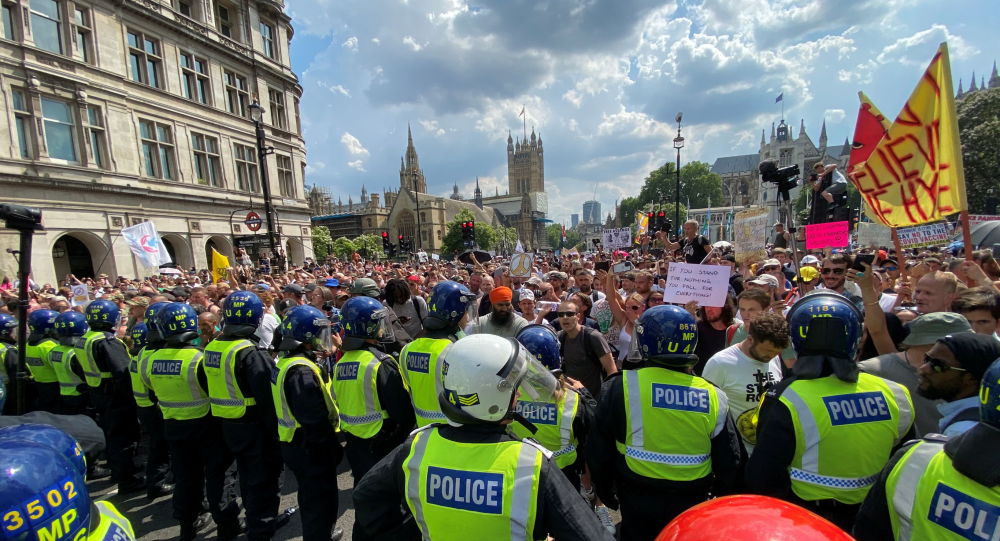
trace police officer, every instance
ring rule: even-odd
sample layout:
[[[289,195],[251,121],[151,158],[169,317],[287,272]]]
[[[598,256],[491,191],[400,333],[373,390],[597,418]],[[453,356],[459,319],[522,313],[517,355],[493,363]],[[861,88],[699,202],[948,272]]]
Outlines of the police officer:
[[[144,429],[147,451],[145,472],[146,476],[147,496],[151,500],[171,493],[174,486],[166,482],[169,471],[169,449],[163,434],[163,417],[155,402],[155,397],[144,384],[140,375],[140,364],[144,364],[153,352],[163,346],[163,339],[158,329],[150,330],[151,326],[156,327],[152,319],[147,319],[151,323],[137,322],[130,331],[131,345],[130,353],[131,359],[129,369],[133,393],[137,408],[138,419]],[[155,315],[156,307],[166,306],[168,303],[158,303],[147,308],[147,314]]]
[[[143,382],[155,396],[164,419],[164,434],[169,446],[175,485],[172,501],[175,517],[180,523],[182,540],[194,540],[196,533],[195,524],[200,514],[202,498],[207,497],[209,509],[216,524],[218,539],[234,539],[241,531],[238,519],[239,509],[226,483],[226,471],[233,461],[224,443],[219,422],[211,415],[205,375],[202,364],[203,354],[192,343],[198,336],[197,314],[190,305],[174,302],[160,309],[156,317],[158,327],[164,338],[164,347],[152,353],[140,372]]]
[[[16,319],[7,314],[0,314],[0,379],[6,383],[9,395],[9,400],[3,413],[10,415],[15,413],[18,400],[17,396],[18,358],[15,335],[18,324]]]
[[[940,435],[928,435],[922,440],[909,443],[892,457],[868,494],[859,512],[853,533],[859,541],[891,539],[899,540],[950,539],[996,539],[1000,532],[1000,383],[1000,359],[989,367],[981,380],[979,422],[967,431],[949,439]]]
[[[60,396],[59,409],[58,413],[68,415],[84,414],[87,410],[89,389],[84,380],[84,374],[81,364],[76,357],[75,342],[89,330],[89,326],[84,315],[74,311],[66,311],[57,316],[55,326],[58,339],[58,344],[50,351],[50,360],[59,384]]]
[[[282,340],[278,345],[280,353],[272,378],[272,395],[277,418],[277,431],[283,460],[296,477],[304,541],[328,541],[342,537],[343,530],[333,531],[338,507],[337,466],[344,455],[337,437],[338,411],[330,390],[331,384],[330,376],[322,359],[333,352],[330,322],[322,312],[312,306],[302,305],[289,310],[282,324]]]
[[[611,539],[608,532],[551,459],[550,452],[533,440],[517,440],[505,430],[515,417],[516,400],[550,400],[557,380],[515,340],[486,334],[463,337],[440,353],[438,373],[442,387],[438,400],[449,424],[433,424],[414,431],[410,438],[384,458],[359,482],[354,491],[355,524],[354,539],[385,539],[394,536],[404,539],[466,539],[471,536],[494,539],[545,539],[548,534],[557,539]]]
[[[470,307],[474,306],[475,296],[464,285],[451,281],[442,281],[435,286],[430,297],[428,314],[423,321],[424,334],[405,346],[400,355],[399,370],[404,386],[409,393],[415,415],[417,426],[424,426],[436,422],[442,422],[446,420],[438,404],[437,397],[438,391],[435,377],[437,369],[437,359],[443,349],[464,335],[462,331],[469,317]]]
[[[912,436],[913,407],[909,393],[902,385],[859,371],[855,361],[861,337],[861,313],[848,299],[836,293],[818,292],[804,297],[794,304],[788,314],[791,339],[797,355],[793,378],[784,380],[768,391],[759,407],[758,444],[746,466],[746,483],[752,492],[778,497],[806,507],[850,532],[860,505],[896,446]]]
[[[51,350],[57,345],[55,338],[55,321],[59,314],[52,310],[35,310],[29,314],[28,319],[29,334],[25,352],[27,369],[30,374],[34,389],[34,403],[31,409],[54,413],[58,411],[59,395],[59,383],[50,359]]]
[[[559,466],[575,488],[579,489],[583,459],[582,447],[586,440],[586,435],[593,424],[597,402],[580,382],[563,376],[550,400],[533,401],[524,399],[517,402],[515,411],[535,427],[534,433],[521,423],[511,423],[510,431],[519,438],[531,438],[552,452],[552,460]],[[561,365],[560,344],[555,332],[547,325],[533,324],[522,329],[516,336],[519,343],[548,370],[558,370]]]
[[[694,353],[698,338],[696,319],[679,306],[661,305],[646,310],[637,322],[632,346],[644,362],[638,369],[623,371],[604,382],[587,451],[587,461],[597,496],[610,508],[622,507],[621,539],[652,540],[663,526],[686,509],[707,499],[709,494],[722,495],[730,492],[740,464],[739,436],[729,412],[725,393],[690,371],[699,359]]]
[[[132,392],[129,370],[131,359],[123,342],[114,335],[121,311],[115,302],[101,299],[91,302],[85,310],[89,330],[74,342],[76,356],[84,372],[84,378],[90,390],[90,401],[97,414],[96,420],[104,432],[106,440],[106,453],[113,481],[117,483],[119,492],[125,493],[145,488],[144,480],[136,476],[134,457],[140,432]]]
[[[248,291],[235,291],[225,298],[222,308],[224,326],[221,334],[205,347],[203,366],[207,379],[212,415],[221,420],[223,435],[227,445],[236,458],[243,504],[247,520],[247,536],[250,541],[269,540],[273,534],[280,501],[279,482],[282,466],[271,388],[272,362],[270,356],[258,347],[256,332],[264,313],[264,304],[257,295]]]

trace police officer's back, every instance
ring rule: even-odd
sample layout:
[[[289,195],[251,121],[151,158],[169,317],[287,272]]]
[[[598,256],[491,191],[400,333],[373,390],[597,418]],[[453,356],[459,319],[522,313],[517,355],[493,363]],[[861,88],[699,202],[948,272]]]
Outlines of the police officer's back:
[[[17,380],[20,370],[18,366],[18,355],[15,336],[18,324],[16,319],[7,314],[0,314],[0,380],[5,382],[10,398],[7,402],[3,412],[7,414],[15,414],[18,400],[17,393]]]
[[[882,540],[995,539],[1000,535],[1000,360],[994,361],[981,380],[980,403],[980,421],[966,432],[949,439],[941,435],[931,434],[919,441],[911,441],[891,458],[867,496],[860,510],[853,534],[860,541]]]
[[[637,324],[634,342],[645,363],[637,370],[627,370],[603,383],[596,418],[596,428],[590,436],[587,460],[598,497],[613,509],[619,500],[622,512],[621,539],[651,540],[674,517],[689,507],[706,500],[710,491],[718,496],[729,492],[740,463],[739,437],[729,412],[725,393],[689,371],[699,359],[693,353],[697,343],[697,322],[687,311],[677,306],[662,305],[645,310]]]
[[[792,341],[798,355],[793,376],[768,391],[759,409],[758,444],[747,465],[746,482],[751,491],[781,498],[806,507],[849,531],[859,506],[895,447],[912,435],[913,407],[908,391],[901,385],[875,376],[859,372],[855,359],[861,336],[861,314],[849,300],[834,293],[815,293],[802,298],[790,309],[788,316]]]
[[[357,485],[354,492],[355,522],[354,539],[407,539],[462,540],[472,537],[487,539],[544,539],[548,534],[557,539],[606,539],[610,536],[587,505],[549,457],[550,453],[535,442],[517,440],[505,431],[513,416],[517,391],[525,399],[540,399],[551,394],[556,384],[552,376],[514,340],[486,334],[464,337],[445,349],[438,362],[442,386],[439,400],[449,424],[431,424],[415,431],[410,438],[378,463]]]
[[[164,437],[162,413],[156,404],[156,397],[146,386],[141,376],[141,367],[146,365],[153,352],[163,346],[164,341],[157,326],[140,321],[134,324],[128,333],[132,343],[129,351],[131,358],[129,370],[138,419],[143,428],[143,435],[147,452],[144,458],[146,479],[147,497],[153,499],[171,493],[174,487],[166,481],[169,471],[169,452],[168,445]],[[157,303],[147,308],[147,314],[154,314],[159,307],[165,307],[168,303]]]
[[[58,410],[59,394],[59,384],[50,357],[51,350],[57,345],[55,331],[55,321],[59,314],[52,310],[34,310],[28,317],[29,336],[25,351],[25,359],[26,367],[30,375],[35,399],[32,405],[32,410],[41,410],[54,413]]]
[[[76,354],[74,346],[77,340],[85,334],[89,328],[86,318],[83,314],[73,311],[62,312],[56,319],[55,326],[58,339],[58,344],[50,351],[50,360],[59,384],[60,396],[58,413],[68,415],[84,414],[87,410],[89,388],[84,379],[84,373]]]
[[[393,328],[389,316],[393,312],[371,297],[362,296],[349,299],[340,310],[345,337],[342,349],[344,353],[334,367],[333,389],[340,415],[340,422],[346,442],[345,449],[355,483],[379,460],[405,439],[414,426],[414,414],[409,395],[403,385],[397,362],[379,346],[394,342]]]
[[[424,333],[405,346],[400,354],[399,369],[403,384],[409,393],[416,419],[417,426],[424,426],[436,422],[444,422],[445,418],[437,402],[438,388],[436,377],[438,359],[441,351],[464,334],[461,330],[465,325],[470,307],[474,304],[475,296],[464,285],[451,281],[442,281],[436,285],[430,297],[428,315],[423,321]]]

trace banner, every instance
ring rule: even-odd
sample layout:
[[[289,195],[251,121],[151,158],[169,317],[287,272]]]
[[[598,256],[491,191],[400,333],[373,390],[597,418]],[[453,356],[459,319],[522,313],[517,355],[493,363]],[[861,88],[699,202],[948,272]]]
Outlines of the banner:
[[[768,257],[765,247],[769,233],[768,229],[768,209],[760,207],[739,212],[735,215],[733,224],[734,234],[734,248],[737,261],[742,263],[748,260],[762,260]]]
[[[947,44],[943,43],[890,129],[865,162],[849,172],[849,176],[870,208],[872,218],[887,226],[899,227],[929,223],[967,209],[964,175]]]
[[[625,227],[623,228],[611,228],[602,230],[602,243],[604,251],[610,251],[620,249],[628,249],[632,247],[631,227]]]
[[[849,229],[847,221],[805,225],[806,250],[821,250],[827,247],[834,248],[841,248],[849,246]]]
[[[214,249],[212,248],[211,268],[213,279],[213,283],[217,283],[228,276],[228,269],[230,266],[228,258]]]
[[[636,235],[639,236],[646,234],[648,232],[649,222],[649,218],[647,214],[642,212],[636,212],[636,218],[637,230]]]
[[[857,225],[857,244],[862,247],[887,248],[893,246],[892,235],[891,233],[892,229],[877,223],[867,222],[859,222]]]
[[[950,241],[951,235],[951,229],[948,223],[942,222],[913,227],[897,229],[897,234],[901,247],[908,248],[912,248],[940,244],[946,244]]]
[[[664,294],[664,302],[684,304],[691,301],[696,301],[700,306],[719,307],[724,306],[729,288],[730,268],[719,265],[707,265],[680,263],[672,262],[669,267]]]
[[[515,254],[516,253],[520,253],[524,252],[523,244],[521,242],[519,238],[514,249]]]
[[[88,286],[85,284],[79,284],[77,285],[72,285],[71,290],[72,294],[71,303],[72,306],[86,306],[90,301]]]
[[[981,223],[1000,220],[1000,216],[994,215],[977,215],[971,214],[968,215],[970,228]]]
[[[513,255],[510,260],[509,272],[512,277],[517,277],[526,278],[532,276],[533,264],[533,258],[532,254],[525,253],[521,252]]]
[[[145,221],[134,226],[122,229],[121,233],[127,242],[133,254],[141,260],[146,267],[156,267],[171,262],[171,257],[157,232],[154,224],[150,221]]]

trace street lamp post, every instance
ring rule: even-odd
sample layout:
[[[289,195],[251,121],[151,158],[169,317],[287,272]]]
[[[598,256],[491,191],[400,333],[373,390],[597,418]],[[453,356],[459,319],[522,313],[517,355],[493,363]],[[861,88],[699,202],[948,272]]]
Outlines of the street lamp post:
[[[260,176],[263,190],[265,218],[268,232],[268,242],[272,263],[276,268],[278,253],[276,247],[278,243],[277,234],[275,230],[275,219],[266,161],[266,157],[274,151],[273,147],[266,146],[266,136],[264,132],[262,119],[264,110],[256,98],[249,107],[251,118],[254,124]]]
[[[676,150],[676,175],[675,198],[675,215],[674,226],[675,232],[680,227],[679,214],[680,180],[680,158],[681,150],[684,146],[684,139],[681,135],[681,129],[682,113],[678,112],[675,119],[678,125],[677,136],[673,140],[673,145]]]

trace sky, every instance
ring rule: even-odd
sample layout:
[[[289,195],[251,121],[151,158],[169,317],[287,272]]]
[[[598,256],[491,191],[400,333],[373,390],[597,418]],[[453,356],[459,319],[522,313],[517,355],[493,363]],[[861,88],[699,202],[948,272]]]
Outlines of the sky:
[[[949,44],[955,89],[961,80],[967,89],[972,75],[988,78],[1000,51],[1000,10],[996,0],[683,0],[675,2],[635,0],[286,0],[286,10],[293,19],[292,66],[304,89],[301,106],[308,157],[306,184],[326,188],[336,198],[359,200],[362,185],[371,193],[399,187],[399,166],[409,124],[430,193],[448,197],[456,183],[464,196],[471,199],[477,176],[486,196],[507,191],[506,138],[534,131],[543,137],[548,217],[566,224],[595,193],[606,215],[620,198],[636,195],[649,172],[674,159],[675,115],[682,111],[682,164],[695,159],[712,164],[718,157],[758,152],[761,131],[782,118],[777,96],[782,94],[785,118],[797,137],[801,120],[815,144],[825,119],[830,145],[840,144],[853,133],[860,89],[889,117],[894,119],[942,40]]]

